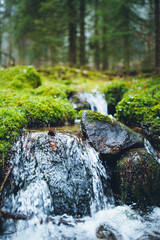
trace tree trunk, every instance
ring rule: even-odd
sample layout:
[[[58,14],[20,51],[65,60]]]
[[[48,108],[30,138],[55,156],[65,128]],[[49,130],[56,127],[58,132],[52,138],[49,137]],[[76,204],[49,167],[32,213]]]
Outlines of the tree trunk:
[[[124,37],[124,53],[125,57],[124,55],[125,59],[124,65],[125,67],[125,71],[129,72],[130,70],[130,55],[129,40],[129,36],[128,35]]]
[[[103,39],[102,54],[103,54],[102,59],[102,70],[105,71],[107,69],[108,65],[107,57],[108,59],[107,53],[107,49],[106,34],[106,28],[105,23],[105,19],[104,17],[104,21],[103,25],[104,23],[103,30]]]
[[[152,28],[151,24],[153,19],[152,18],[153,11],[152,4],[152,0],[149,0],[149,6],[148,19],[149,23],[147,24],[149,25],[148,32],[148,67],[150,68],[152,65],[152,41],[153,35]]]
[[[160,5],[159,7],[159,0],[155,0],[155,72],[158,73],[159,73],[160,58],[159,53],[160,55],[160,47],[159,43],[160,39],[160,24],[159,9]]]
[[[85,12],[86,0],[81,0],[80,3],[80,66],[84,66],[86,62],[85,57]]]
[[[99,70],[100,66],[100,55],[99,40],[97,38],[99,34],[98,27],[98,17],[97,13],[98,5],[98,0],[95,0],[95,25],[94,23],[95,27],[94,25],[95,31],[95,36],[96,38],[94,46],[95,47],[94,58],[96,68]]]
[[[76,27],[76,8],[75,1],[73,0],[68,0],[68,10],[69,26],[69,65],[71,66],[75,66],[76,64],[76,32],[77,34]]]

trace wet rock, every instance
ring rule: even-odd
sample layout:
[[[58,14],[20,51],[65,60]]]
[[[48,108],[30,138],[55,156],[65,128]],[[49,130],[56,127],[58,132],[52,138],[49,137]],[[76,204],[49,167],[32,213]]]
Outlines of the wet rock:
[[[136,206],[147,206],[156,205],[160,206],[160,198],[159,194],[160,190],[160,167],[158,162],[154,158],[154,157],[145,150],[141,149],[141,150],[136,149],[138,150],[131,150],[118,162],[117,167],[117,171],[119,175],[120,182],[120,186],[121,198],[123,203],[136,203]]]
[[[81,120],[82,134],[83,132],[84,137],[86,137],[92,145],[99,153],[107,155],[111,155],[118,154],[122,152],[127,149],[135,147],[142,147],[143,145],[143,139],[140,134],[135,133],[130,129],[124,125],[109,117],[110,116],[105,116],[99,113],[94,112],[85,110],[87,111],[83,112]]]
[[[78,111],[85,109],[91,109],[91,108],[90,104],[85,100],[87,99],[82,98],[80,94],[78,93],[76,94],[74,94],[70,100],[71,105]]]
[[[96,231],[96,236],[98,239],[115,240],[120,240],[122,239],[121,236],[118,236],[118,239],[116,236],[114,232],[115,232],[115,230],[109,226],[104,224],[104,225],[99,226],[97,230]]]
[[[15,192],[14,202],[6,204],[9,206],[13,205],[15,209],[7,209],[10,211],[34,215],[38,215],[44,212],[48,215],[50,214],[61,215],[65,213],[74,216],[82,216],[91,214],[91,205],[95,200],[95,207],[100,210],[104,203],[104,195],[101,180],[97,178],[106,171],[103,166],[98,165],[96,170],[96,164],[98,164],[98,158],[94,164],[93,160],[96,156],[91,148],[81,143],[78,138],[60,133],[56,133],[54,137],[50,136],[46,133],[32,133],[24,136],[17,143],[15,147],[14,166],[13,172],[14,178],[14,187],[13,191]]]

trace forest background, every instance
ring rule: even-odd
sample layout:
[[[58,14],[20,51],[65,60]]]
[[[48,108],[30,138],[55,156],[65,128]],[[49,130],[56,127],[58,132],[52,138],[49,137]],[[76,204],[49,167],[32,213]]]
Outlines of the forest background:
[[[154,70],[159,71],[159,44],[160,40],[159,35],[159,0],[60,0],[1,0],[0,3],[0,63],[4,66],[19,64],[24,65],[31,64],[37,67],[46,66],[51,67],[58,63],[72,66],[89,68],[106,71],[152,71]]]

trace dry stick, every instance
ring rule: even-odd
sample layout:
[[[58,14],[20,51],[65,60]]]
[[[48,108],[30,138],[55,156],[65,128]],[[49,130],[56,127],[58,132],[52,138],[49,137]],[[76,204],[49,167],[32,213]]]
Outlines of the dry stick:
[[[23,214],[19,214],[7,212],[0,209],[0,217],[4,218],[5,219],[12,218],[10,219],[17,220],[28,220],[32,218],[32,216],[28,216]]]
[[[11,166],[8,171],[4,179],[0,188],[0,192],[2,192],[4,188],[4,186],[10,174],[13,169],[13,166]]]
[[[14,232],[10,232],[0,233],[0,236],[4,236],[13,234],[17,232],[18,231],[12,231]]]
[[[30,220],[33,216],[26,215],[22,214],[12,213],[4,211],[0,209],[0,217],[5,218],[3,219],[8,219],[10,218],[14,220]],[[73,227],[72,223],[70,223],[70,222],[66,220],[61,218],[57,224],[59,225],[61,224]],[[51,223],[56,224],[56,222],[55,218],[51,217],[48,218],[47,219],[46,217],[45,222],[49,223],[47,222],[53,222]],[[76,219],[75,221],[76,225],[78,223],[84,223],[85,221],[80,219]],[[40,223],[42,224],[44,222],[43,219],[40,219]]]

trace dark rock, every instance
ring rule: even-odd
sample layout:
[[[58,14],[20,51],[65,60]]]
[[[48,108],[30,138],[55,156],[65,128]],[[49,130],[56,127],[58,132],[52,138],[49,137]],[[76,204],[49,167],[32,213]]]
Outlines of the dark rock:
[[[85,138],[88,138],[89,141],[92,145],[99,153],[107,155],[111,155],[118,154],[122,152],[127,149],[135,147],[142,147],[143,145],[143,138],[138,134],[134,132],[130,129],[124,125],[109,117],[110,116],[105,116],[99,113],[94,112],[86,110],[87,111],[84,111],[82,115],[81,122],[82,132]]]
[[[78,111],[86,109],[91,109],[91,107],[89,103],[77,93],[78,94],[74,94],[70,100],[71,105]]]
[[[113,232],[116,232],[114,229],[109,226],[104,224],[104,225],[99,226],[97,230],[96,231],[96,236],[98,239],[115,240],[120,240],[122,239],[120,235],[119,235],[117,239],[116,235],[118,235]]]
[[[140,149],[138,150],[134,149],[136,150],[131,150],[118,162],[117,167],[118,176],[120,180],[120,186],[121,198],[123,203],[136,203],[136,206],[143,206],[141,207],[156,205],[160,206],[160,194],[159,196],[160,188],[160,168],[159,163],[155,160],[151,154],[149,154],[146,150]]]
[[[53,136],[55,136],[55,131],[51,130],[49,130],[48,133],[48,135]]]

